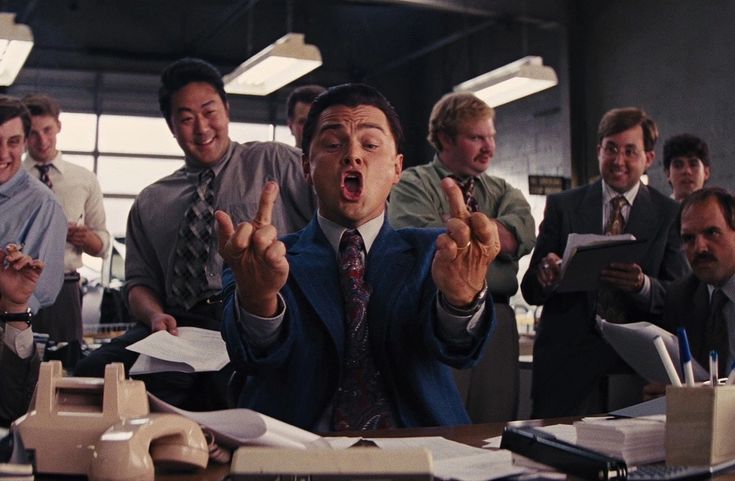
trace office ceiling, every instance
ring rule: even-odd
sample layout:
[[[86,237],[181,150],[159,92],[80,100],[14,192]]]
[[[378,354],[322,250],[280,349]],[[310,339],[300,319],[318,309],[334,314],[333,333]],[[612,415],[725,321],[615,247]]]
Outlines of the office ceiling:
[[[217,65],[223,73],[228,73],[243,61],[289,31],[306,33],[306,42],[316,44],[321,49],[324,65],[305,80],[329,85],[350,80],[364,80],[404,65],[436,49],[450,45],[485,29],[502,28],[513,22],[546,29],[566,24],[567,1],[510,0],[224,0],[6,0],[0,2],[0,11],[17,13],[16,21],[30,25],[36,42],[26,66],[32,68],[158,74],[163,66],[184,55],[201,57]]]

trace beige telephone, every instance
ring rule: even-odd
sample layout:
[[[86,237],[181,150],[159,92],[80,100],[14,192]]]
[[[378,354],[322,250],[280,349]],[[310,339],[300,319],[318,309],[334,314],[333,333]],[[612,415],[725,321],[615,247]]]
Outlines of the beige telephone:
[[[14,422],[14,429],[19,432],[25,448],[33,452],[36,473],[50,473],[83,475],[89,473],[91,480],[136,480],[153,479],[153,462],[161,460],[165,465],[186,468],[207,467],[208,451],[202,431],[196,423],[184,417],[172,414],[150,414],[145,386],[142,381],[126,380],[122,363],[112,363],[106,366],[104,379],[63,377],[61,364],[58,360],[41,364],[38,383],[28,413]],[[120,458],[113,462],[112,455]]]

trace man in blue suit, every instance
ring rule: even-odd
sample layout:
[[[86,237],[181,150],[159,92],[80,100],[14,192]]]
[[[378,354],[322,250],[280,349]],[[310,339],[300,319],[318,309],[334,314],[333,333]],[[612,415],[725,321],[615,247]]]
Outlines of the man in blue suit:
[[[459,424],[470,422],[447,366],[467,367],[476,361],[494,322],[492,301],[486,301],[485,274],[500,248],[497,226],[482,213],[468,214],[460,190],[452,180],[443,184],[453,210],[445,233],[437,229],[392,229],[385,219],[385,206],[390,189],[400,179],[403,157],[399,151],[403,133],[395,110],[377,90],[365,85],[349,84],[331,88],[314,101],[305,125],[303,165],[306,179],[316,189],[320,210],[305,229],[277,241],[277,232],[270,224],[270,211],[279,190],[274,182],[265,184],[256,221],[234,226],[225,212],[217,212],[220,251],[229,268],[224,273],[225,314],[223,332],[231,359],[248,378],[237,403],[303,428],[317,431]],[[356,275],[357,288],[349,290],[342,269]],[[350,252],[351,239],[362,238]]]

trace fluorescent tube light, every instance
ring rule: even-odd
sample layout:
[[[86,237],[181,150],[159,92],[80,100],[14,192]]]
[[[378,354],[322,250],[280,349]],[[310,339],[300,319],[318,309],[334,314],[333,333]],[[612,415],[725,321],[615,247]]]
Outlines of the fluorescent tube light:
[[[550,67],[543,65],[543,59],[538,56],[528,56],[500,68],[496,69],[464,82],[454,87],[455,92],[469,91],[492,107],[499,106],[557,85],[558,81],[555,71]]]
[[[33,36],[30,28],[26,25],[15,23],[15,14],[9,13],[0,13],[0,86],[8,86],[12,84],[27,58],[33,46]]]
[[[225,84],[225,89],[228,93],[265,96],[322,65],[320,50],[316,46],[304,43],[304,35],[297,33],[289,33],[243,63],[231,73],[223,77]]]

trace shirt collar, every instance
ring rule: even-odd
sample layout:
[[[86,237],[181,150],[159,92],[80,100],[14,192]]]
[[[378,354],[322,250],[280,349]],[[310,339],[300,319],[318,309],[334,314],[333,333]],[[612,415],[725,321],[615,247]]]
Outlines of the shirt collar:
[[[65,172],[66,162],[62,158],[62,153],[59,149],[56,156],[52,160],[48,162],[52,167],[63,175]],[[24,165],[28,166],[29,170],[36,165],[42,165],[43,163],[37,161],[28,153],[26,153],[24,161]]]
[[[734,302],[735,296],[735,274],[720,288],[727,297],[730,302]],[[707,284],[708,291],[711,299],[712,294],[716,287],[709,284]]]
[[[603,204],[607,204],[610,200],[617,196],[622,195],[620,193],[614,190],[603,180],[602,183],[602,198]],[[622,194],[626,199],[628,203],[628,205],[632,206],[635,199],[640,188],[641,184],[639,180],[631,189],[627,191]]]
[[[197,177],[203,170],[212,169],[216,178],[220,172],[232,157],[235,145],[230,139],[228,148],[222,158],[213,165],[209,166],[206,166],[195,160],[185,156],[185,170],[187,174],[191,174]]]
[[[3,197],[10,198],[15,194],[16,186],[20,185],[28,175],[27,171],[21,166],[18,170],[14,176],[4,183],[0,184],[0,196]]]
[[[340,241],[343,233],[349,229],[324,217],[318,211],[317,218],[319,225],[336,254],[338,254]],[[364,240],[366,255],[370,250],[373,243],[380,231],[384,222],[385,215],[385,211],[378,216],[356,228]]]

